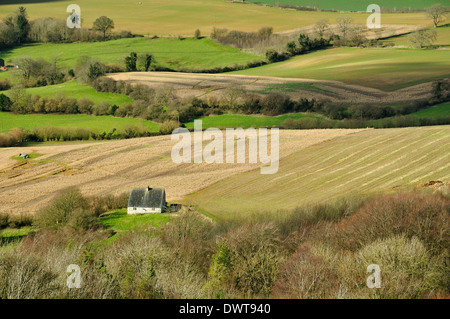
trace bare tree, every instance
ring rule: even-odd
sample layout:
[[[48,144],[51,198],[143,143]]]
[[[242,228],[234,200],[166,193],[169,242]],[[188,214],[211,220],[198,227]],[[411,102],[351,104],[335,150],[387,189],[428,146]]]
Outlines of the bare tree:
[[[347,39],[348,34],[352,27],[353,20],[350,16],[344,15],[346,16],[340,16],[337,18],[338,28],[338,29],[342,35],[342,40],[344,41],[348,40]]]
[[[431,45],[437,38],[437,34],[435,30],[420,30],[420,31],[412,33],[408,36],[408,40],[411,44],[412,47],[418,48],[422,48],[425,46]]]
[[[23,56],[15,59],[14,62],[17,67],[17,72],[25,79],[29,79],[35,72],[36,74],[36,69],[40,67],[39,66],[37,62],[30,57],[28,56]]]
[[[329,24],[327,19],[320,19],[316,24],[314,30],[315,28],[315,32],[319,35],[320,38],[324,38],[323,37],[325,33],[329,27]]]
[[[435,4],[433,5],[427,9],[427,13],[429,17],[433,20],[434,26],[435,27],[437,27],[439,23],[445,20],[446,18],[447,9],[446,7],[441,5],[442,4]]]

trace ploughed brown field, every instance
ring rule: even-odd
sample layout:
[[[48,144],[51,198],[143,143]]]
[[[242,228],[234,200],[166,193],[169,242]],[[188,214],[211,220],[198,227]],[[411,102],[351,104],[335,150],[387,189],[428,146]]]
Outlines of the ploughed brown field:
[[[174,164],[171,158],[172,147],[177,143],[169,136],[163,136],[114,141],[79,144],[62,144],[7,148],[0,149],[0,212],[14,213],[34,213],[48,202],[63,189],[70,187],[78,187],[84,195],[103,195],[129,192],[132,188],[149,186],[166,188],[167,201],[180,201],[187,195],[205,188],[225,178],[258,168],[261,164]],[[345,135],[356,133],[363,130],[315,130],[297,131],[281,130],[280,135],[280,159],[313,145]],[[27,161],[12,159],[20,153],[35,153],[41,155]]]
[[[162,72],[128,72],[108,75],[111,78],[117,81],[122,80],[132,84],[143,84],[153,88],[172,88],[178,97],[196,97],[200,98],[217,97],[227,94],[227,90],[231,88],[239,88],[247,92],[265,94],[279,90],[294,99],[305,98],[311,99],[313,98],[338,104],[348,105],[357,104],[383,104],[390,105],[430,99],[433,86],[432,82],[423,83],[394,91],[388,92],[360,85],[349,84],[337,81],[290,78],[228,74],[209,74]]]

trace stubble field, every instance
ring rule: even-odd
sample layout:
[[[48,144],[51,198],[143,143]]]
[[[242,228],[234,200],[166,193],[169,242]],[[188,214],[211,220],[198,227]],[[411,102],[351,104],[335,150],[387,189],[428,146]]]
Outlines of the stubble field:
[[[176,141],[171,141],[170,135],[109,142],[45,146],[37,146],[0,149],[0,193],[1,211],[14,214],[21,213],[33,213],[48,202],[63,189],[70,187],[77,187],[86,195],[97,195],[118,194],[129,191],[135,187],[144,187],[148,185],[165,188],[168,202],[182,200],[184,196],[200,190],[225,178],[258,168],[260,164],[174,164],[171,158],[171,150]],[[360,131],[361,130],[327,130],[289,131],[280,131],[280,159],[294,152],[336,137]],[[42,155],[27,162],[18,161],[11,158],[23,152]]]
[[[273,175],[260,175],[258,171],[250,171],[221,181],[187,198],[188,202],[199,206],[208,212],[222,218],[226,218],[244,212],[248,213],[269,212],[297,207],[305,204],[320,203],[348,196],[373,194],[379,192],[409,188],[431,181],[440,181],[444,183],[450,181],[450,164],[448,160],[450,145],[450,126],[437,126],[433,127],[369,130],[344,136],[308,147],[281,160],[279,172]]]

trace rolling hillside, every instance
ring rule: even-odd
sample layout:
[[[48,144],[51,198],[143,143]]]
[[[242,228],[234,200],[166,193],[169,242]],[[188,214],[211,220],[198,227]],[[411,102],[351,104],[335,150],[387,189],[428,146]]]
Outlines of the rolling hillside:
[[[262,58],[253,54],[246,53],[234,48],[221,45],[207,38],[201,39],[188,39],[180,40],[176,38],[160,38],[156,39],[142,38],[129,38],[102,42],[86,43],[50,44],[30,44],[3,51],[2,56],[6,63],[12,63],[15,57],[28,56],[35,58],[43,58],[47,60],[54,57],[58,57],[58,65],[61,67],[73,67],[80,56],[87,56],[101,60],[105,63],[112,64],[124,65],[124,57],[128,55],[133,51],[139,53],[150,52],[154,57],[154,63],[161,67],[167,67],[173,69],[178,69],[182,68],[195,70],[227,66],[234,64],[244,64],[250,61],[262,60]]]
[[[277,5],[275,4],[286,5],[301,6],[315,8],[330,10],[360,11],[365,11],[369,2],[359,1],[337,0],[248,0],[249,2],[256,3],[262,3],[270,5]],[[375,2],[381,7],[394,10],[406,9],[410,8],[414,10],[419,9],[423,9],[432,5],[437,2],[433,0],[379,0]]]
[[[78,99],[85,98],[89,98],[95,103],[107,102],[111,104],[116,104],[118,107],[124,103],[134,103],[128,96],[120,94],[107,93],[103,92],[97,92],[91,87],[85,84],[79,83],[74,80],[71,81],[59,84],[45,86],[43,87],[27,88],[26,91],[29,94],[34,95],[38,95],[42,97],[54,97],[58,92],[62,92],[65,96],[74,98]],[[5,91],[0,91],[4,94],[9,95],[10,90]]]
[[[392,91],[417,84],[430,81],[437,78],[450,76],[450,64],[449,53],[445,50],[384,49],[370,48],[363,49],[362,48],[335,48],[298,56],[286,61],[246,70],[233,72],[235,74],[282,77],[289,78],[305,78],[321,80],[336,80],[346,83],[363,85],[387,91]]]
[[[189,196],[185,201],[196,205],[207,212],[223,218],[235,214],[268,211],[291,208],[309,203],[316,203],[341,197],[387,191],[396,188],[409,187],[433,180],[450,181],[450,165],[448,161],[448,151],[450,147],[450,126],[376,130],[368,130],[344,136],[312,146],[291,155],[281,160],[278,173],[273,175],[261,175],[259,170],[250,171],[218,182],[212,186]]]
[[[0,154],[0,212],[9,212],[15,214],[22,212],[33,213],[50,201],[53,195],[68,187],[78,187],[85,195],[102,195],[129,192],[132,188],[150,184],[154,187],[165,187],[168,201],[179,201],[186,195],[204,188],[224,178],[258,168],[258,164],[175,164],[171,158],[171,151],[176,142],[167,135],[115,141],[104,141],[92,143],[46,144],[1,149]],[[280,158],[315,144],[360,130],[341,130],[320,130],[292,131],[284,130],[280,132]],[[20,152],[39,156],[34,156],[27,164],[15,159]]]
[[[94,1],[84,0],[79,0],[75,2],[81,7],[83,24],[91,27],[94,20],[103,14],[115,20],[115,31],[126,30],[146,35],[185,35],[192,36],[195,30],[199,28],[203,35],[209,35],[213,27],[224,28],[246,31],[254,31],[264,26],[273,26],[275,31],[282,31],[315,24],[318,20],[326,18],[333,22],[342,13],[328,12],[304,12],[289,10],[281,10],[277,8],[258,6],[252,4],[234,3],[222,0],[145,0],[139,1],[105,0]],[[63,19],[67,18],[66,8],[72,1],[55,1],[51,2],[43,1],[32,1],[25,4],[31,19],[50,16]],[[431,25],[431,21],[423,13],[399,14],[383,14],[383,23],[390,24],[410,24]],[[17,10],[18,6],[16,2],[10,2],[1,6],[0,19]],[[368,17],[367,13],[353,13],[352,16],[356,23],[364,23]]]

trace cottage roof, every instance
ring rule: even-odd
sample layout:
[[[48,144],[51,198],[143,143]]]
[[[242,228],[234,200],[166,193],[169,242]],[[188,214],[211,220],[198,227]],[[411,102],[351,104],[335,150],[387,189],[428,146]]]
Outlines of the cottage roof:
[[[128,207],[141,207],[156,208],[161,207],[165,205],[165,190],[158,188],[136,188],[131,191],[128,203]]]

